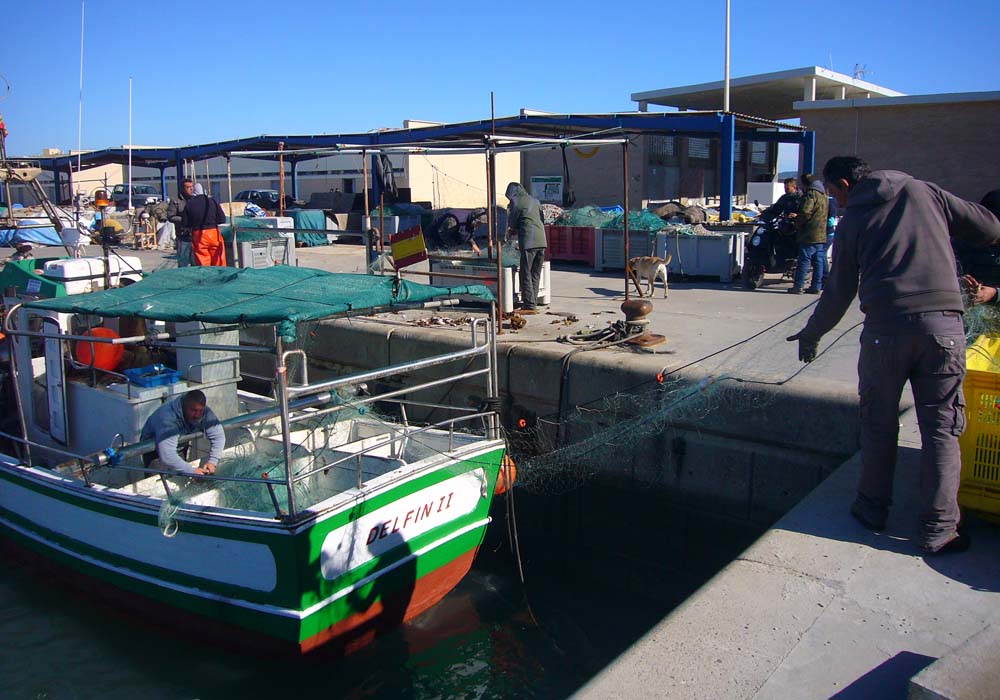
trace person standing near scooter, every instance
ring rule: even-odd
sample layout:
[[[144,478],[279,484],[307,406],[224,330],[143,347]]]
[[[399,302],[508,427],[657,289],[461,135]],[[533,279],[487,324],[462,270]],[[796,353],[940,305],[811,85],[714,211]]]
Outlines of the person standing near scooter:
[[[814,174],[802,174],[802,183],[806,192],[800,203],[799,209],[792,219],[796,234],[796,241],[799,248],[797,265],[792,288],[787,291],[793,294],[819,294],[822,290],[823,282],[827,269],[826,247],[828,216],[828,199],[822,182]],[[804,290],[805,279],[810,266],[812,270],[812,281],[810,287]]]

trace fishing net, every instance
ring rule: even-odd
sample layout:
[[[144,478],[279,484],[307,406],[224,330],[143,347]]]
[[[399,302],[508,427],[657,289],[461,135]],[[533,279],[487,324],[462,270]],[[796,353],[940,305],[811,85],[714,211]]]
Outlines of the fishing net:
[[[614,215],[603,211],[598,207],[590,205],[575,209],[567,210],[554,222],[559,225],[579,227],[606,228],[606,224],[614,218]]]
[[[638,211],[630,209],[628,225],[630,230],[658,231],[666,227],[666,222],[658,216],[646,210]],[[624,229],[624,211],[620,214],[615,216],[602,227],[609,229]]]

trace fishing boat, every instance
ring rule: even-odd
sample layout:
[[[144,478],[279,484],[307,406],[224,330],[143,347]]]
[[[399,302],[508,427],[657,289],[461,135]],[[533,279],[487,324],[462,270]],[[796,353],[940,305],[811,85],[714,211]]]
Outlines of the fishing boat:
[[[492,500],[512,479],[493,406],[453,408],[427,400],[428,393],[461,382],[481,385],[487,397],[497,395],[496,354],[492,312],[472,320],[467,347],[371,370],[310,381],[309,354],[316,325],[324,320],[474,299],[494,307],[491,293],[483,286],[434,287],[387,276],[341,274],[284,266],[263,269],[185,268],[159,271],[127,287],[49,298],[5,298],[4,332],[10,343],[10,391],[19,426],[0,431],[0,535],[67,574],[183,624],[218,632],[238,645],[278,647],[300,654],[325,646],[348,652],[434,605],[465,576],[485,535]],[[157,448],[140,437],[145,422],[158,407],[195,389],[201,390],[225,431],[227,445],[214,475],[193,479],[142,458]],[[241,367],[252,360],[274,370],[266,392],[241,389]],[[206,435],[195,433],[178,437],[193,466],[207,453]],[[98,358],[120,355],[149,365],[111,368]],[[439,420],[417,421],[418,412]]]

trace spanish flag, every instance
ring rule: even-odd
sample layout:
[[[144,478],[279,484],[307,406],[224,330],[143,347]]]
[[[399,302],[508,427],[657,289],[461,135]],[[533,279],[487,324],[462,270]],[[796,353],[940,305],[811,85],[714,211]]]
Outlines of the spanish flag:
[[[390,235],[390,245],[395,269],[400,269],[428,259],[427,252],[421,227],[418,225],[409,229]]]
[[[7,129],[4,122],[2,114],[0,114],[0,134],[5,138],[7,137],[8,133]]]

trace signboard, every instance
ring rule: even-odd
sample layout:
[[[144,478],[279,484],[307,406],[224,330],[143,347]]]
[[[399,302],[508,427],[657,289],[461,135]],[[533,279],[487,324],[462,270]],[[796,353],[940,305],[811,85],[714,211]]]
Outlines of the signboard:
[[[561,205],[563,200],[563,180],[562,176],[532,176],[530,179],[530,194],[543,203],[552,203]]]
[[[400,269],[428,259],[425,241],[420,226],[418,225],[409,229],[404,230],[390,236],[390,245],[395,268]]]

